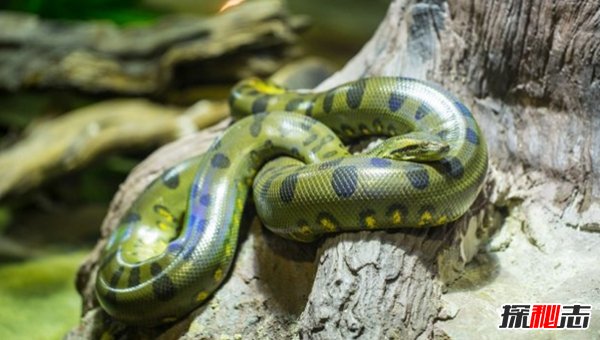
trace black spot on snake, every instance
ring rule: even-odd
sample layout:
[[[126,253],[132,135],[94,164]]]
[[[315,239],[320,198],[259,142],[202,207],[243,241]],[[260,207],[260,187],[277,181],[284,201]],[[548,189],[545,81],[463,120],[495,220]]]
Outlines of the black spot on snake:
[[[459,101],[455,101],[454,103],[455,105],[462,114],[467,117],[471,117],[472,116],[470,111],[469,110],[463,103]]]
[[[298,108],[305,100],[302,98],[295,98],[291,100],[286,104],[285,109],[286,111],[290,111],[294,112],[298,110]]]
[[[360,80],[351,85],[346,94],[346,101],[348,106],[353,109],[357,109],[360,105],[363,98],[366,86],[366,81],[363,79]]]
[[[274,145],[273,146],[273,142],[269,139],[268,139],[263,143],[262,147],[265,149],[272,149]]]
[[[466,131],[466,139],[471,143],[475,145],[477,145],[479,144],[479,140],[478,136],[475,131],[470,128],[467,128]]]
[[[294,147],[293,146],[290,150],[291,155],[295,157],[299,157],[300,153],[298,148]]]
[[[275,172],[273,175],[266,180],[265,181],[261,189],[260,190],[259,195],[262,200],[266,200],[268,198],[268,194],[271,186],[277,174]],[[259,181],[258,177],[255,181],[255,183]]]
[[[328,169],[333,168],[339,165],[343,160],[342,158],[340,158],[333,160],[324,162],[319,165],[319,170],[324,170]]]
[[[337,153],[337,151],[335,150],[331,150],[333,151],[329,151],[323,155],[323,158],[330,158],[336,155]]]
[[[140,268],[137,266],[136,266],[132,268],[129,274],[128,283],[128,287],[134,287],[140,284]]]
[[[447,157],[439,161],[442,172],[446,174],[450,177],[455,179],[459,179],[463,177],[464,171],[464,167],[462,163],[458,158],[454,157]]]
[[[217,153],[212,157],[211,162],[212,167],[217,168],[224,169],[229,167],[231,162],[230,161],[228,157],[222,153]]]
[[[421,166],[415,166],[407,170],[406,175],[410,182],[413,187],[417,189],[425,189],[429,184],[429,175],[427,171]]]
[[[294,195],[298,178],[297,172],[288,176],[284,179],[280,188],[280,197],[282,201],[286,203],[290,203],[294,199]]]
[[[300,125],[300,128],[305,131],[309,131],[317,122],[316,120],[309,117],[304,117],[303,121]]]
[[[151,265],[150,272],[151,270],[151,275],[155,277],[159,275],[162,271],[163,270],[161,265],[159,263],[155,262],[154,261]]]
[[[176,290],[175,286],[172,280],[166,275],[162,275],[155,279],[152,284],[154,295],[157,299],[163,301],[167,301],[171,299],[175,296]]]
[[[204,194],[200,196],[199,201],[201,205],[205,206],[209,206],[211,201],[211,198],[209,194]]]
[[[340,166],[333,171],[331,182],[332,187],[338,197],[343,198],[347,198],[351,196],[356,191],[358,183],[358,174],[357,170],[355,166]]]
[[[178,187],[179,185],[179,175],[175,168],[171,169],[170,169],[163,174],[162,179],[162,180],[166,187],[170,189],[174,189]]]
[[[404,97],[395,92],[392,92],[389,99],[388,104],[389,109],[393,112],[396,112],[402,105],[404,101]]]
[[[121,277],[124,271],[124,267],[120,266],[114,272],[112,276],[111,277],[109,286],[112,287],[117,287]]]
[[[262,130],[262,126],[265,116],[266,115],[259,114],[261,115],[256,115],[252,123],[249,128],[250,129],[250,133],[252,137],[258,137],[260,134]]]
[[[326,135],[326,136],[322,138],[318,145],[317,145],[311,149],[312,154],[313,153],[317,153],[318,152],[328,143],[334,140],[335,138],[335,136],[331,135]]]
[[[376,167],[381,168],[386,168],[390,166],[391,166],[392,163],[391,160],[383,158],[372,158],[370,161],[371,164]]]
[[[264,95],[259,97],[253,102],[251,110],[253,114],[265,112],[267,108],[269,100],[270,100],[270,96]]]
[[[313,133],[307,138],[303,141],[303,145],[306,146],[314,142],[318,137],[318,135]]]
[[[415,114],[415,119],[418,120],[422,119],[422,118],[428,114],[428,109],[425,104],[421,104],[418,108]]]
[[[326,113],[330,113],[333,105],[335,95],[335,91],[329,91],[326,95],[323,101],[323,109]]]

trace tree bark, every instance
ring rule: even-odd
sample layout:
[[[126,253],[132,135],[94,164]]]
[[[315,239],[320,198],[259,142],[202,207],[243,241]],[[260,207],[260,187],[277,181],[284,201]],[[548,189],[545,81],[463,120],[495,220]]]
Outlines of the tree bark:
[[[600,33],[600,3],[541,0],[394,0],[375,35],[346,67],[319,86],[322,90],[359,77],[384,75],[407,76],[436,81],[453,92],[472,110],[486,136],[491,158],[491,167],[484,190],[469,213],[451,226],[421,230],[343,234],[327,238],[323,243],[305,246],[279,239],[253,223],[248,238],[242,241],[231,277],[207,304],[168,330],[150,331],[167,338],[181,336],[192,338],[236,337],[283,338],[291,336],[304,339],[361,338],[429,339],[434,338],[504,338],[524,333],[498,332],[501,305],[508,303],[591,303],[597,315],[600,304],[600,272],[596,264],[600,254],[600,141],[596,132],[600,127]],[[600,331],[600,319],[592,317],[590,328],[575,335],[590,338]],[[88,320],[103,318],[87,292]],[[114,226],[114,220],[106,219],[105,232]],[[546,338],[547,333],[531,333],[534,338]],[[125,183],[122,192],[137,191]],[[190,153],[184,149],[172,148],[173,153]],[[118,210],[131,202],[119,201]],[[116,207],[108,215],[115,216]]]

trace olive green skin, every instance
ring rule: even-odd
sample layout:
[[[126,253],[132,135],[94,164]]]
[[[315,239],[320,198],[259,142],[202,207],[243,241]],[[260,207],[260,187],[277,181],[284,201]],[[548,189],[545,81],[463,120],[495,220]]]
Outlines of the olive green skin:
[[[151,325],[172,321],[190,312],[214,292],[228,272],[236,249],[240,221],[251,185],[258,215],[265,225],[280,236],[308,242],[328,232],[442,225],[455,220],[466,212],[480,190],[487,171],[487,148],[476,122],[467,108],[449,93],[435,85],[412,79],[382,77],[362,79],[322,93],[291,92],[272,84],[254,78],[242,82],[233,89],[230,104],[233,116],[239,120],[227,129],[206,153],[170,169],[147,188],[130,209],[110,238],[102,256],[96,284],[97,296],[103,308],[114,317],[130,324]],[[366,136],[401,136],[388,139],[367,154],[351,155],[342,143]]]

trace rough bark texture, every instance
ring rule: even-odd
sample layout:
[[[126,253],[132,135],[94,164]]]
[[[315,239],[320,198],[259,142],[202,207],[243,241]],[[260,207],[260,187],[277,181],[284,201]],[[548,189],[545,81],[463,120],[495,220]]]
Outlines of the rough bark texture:
[[[465,338],[548,337],[548,333],[497,331],[502,303],[586,303],[595,306],[589,330],[560,334],[567,338],[598,337],[600,296],[600,272],[596,264],[600,254],[600,138],[595,134],[600,126],[600,57],[600,3],[589,1],[513,0],[464,0],[440,1],[395,0],[374,37],[346,67],[318,87],[324,89],[352,79],[374,75],[402,75],[432,80],[443,84],[471,107],[487,138],[492,165],[484,191],[470,213],[452,226],[427,230],[345,234],[327,238],[323,243],[306,247],[278,239],[254,225],[241,247],[232,275],[207,305],[166,331],[150,330],[167,338],[182,335],[191,338],[234,337],[267,338],[381,338]],[[103,320],[96,307],[86,315],[86,320]],[[84,327],[73,335],[85,334]],[[88,292],[88,306],[93,306]]]

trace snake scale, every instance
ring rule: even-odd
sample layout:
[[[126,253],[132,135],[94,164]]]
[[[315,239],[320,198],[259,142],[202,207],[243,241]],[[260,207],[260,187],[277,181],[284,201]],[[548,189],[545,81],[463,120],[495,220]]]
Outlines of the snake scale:
[[[455,220],[465,213],[477,196],[487,171],[487,148],[479,127],[468,109],[452,95],[435,84],[407,78],[377,77],[358,80],[321,93],[290,91],[271,83],[254,78],[240,82],[233,90],[230,99],[231,112],[236,120],[213,144],[206,153],[169,169],[142,193],[111,235],[101,256],[96,284],[97,297],[105,311],[123,322],[142,325],[153,325],[176,320],[206,300],[218,287],[228,272],[236,249],[241,217],[251,188],[257,212],[264,225],[277,234],[290,239],[309,242],[325,233],[403,227],[425,227],[442,225]],[[367,153],[351,155],[343,144],[370,136],[384,136],[383,142]]]

